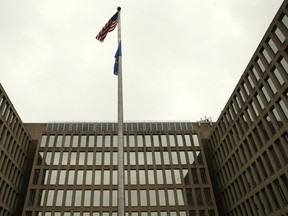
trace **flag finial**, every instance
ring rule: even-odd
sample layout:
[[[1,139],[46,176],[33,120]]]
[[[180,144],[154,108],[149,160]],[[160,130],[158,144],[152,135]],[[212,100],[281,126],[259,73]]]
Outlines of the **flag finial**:
[[[121,7],[117,7],[117,9],[120,13],[121,10]]]

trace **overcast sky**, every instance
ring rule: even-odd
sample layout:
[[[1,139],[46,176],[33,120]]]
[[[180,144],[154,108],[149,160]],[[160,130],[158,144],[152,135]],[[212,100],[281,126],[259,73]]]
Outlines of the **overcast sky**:
[[[121,6],[124,102],[124,121],[186,121],[197,121],[206,116],[216,121],[225,105],[283,0],[157,0],[119,1],[109,0],[0,0],[0,81],[21,118],[25,122],[76,121],[117,121],[117,78],[113,73],[114,57],[117,47],[117,29],[107,35],[103,44],[94,38],[116,11],[118,6]]]

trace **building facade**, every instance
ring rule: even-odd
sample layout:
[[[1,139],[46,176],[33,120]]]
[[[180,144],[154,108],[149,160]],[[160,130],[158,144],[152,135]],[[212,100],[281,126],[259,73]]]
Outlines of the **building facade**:
[[[209,166],[214,185],[214,190],[217,195],[218,206],[221,215],[237,216],[244,215],[260,216],[265,215],[288,215],[288,209],[288,93],[288,1],[285,0],[268,29],[256,51],[212,130],[207,148],[207,157],[212,159]]]
[[[117,216],[117,123],[52,123],[47,125],[44,131],[42,125],[35,124],[29,125],[29,130],[35,132],[39,128],[38,137],[33,138],[41,140],[37,149],[37,156],[34,161],[23,215],[30,216]],[[126,215],[133,216],[169,216],[186,216],[190,215],[213,216],[218,215],[215,199],[203,149],[197,130],[193,128],[193,124],[188,122],[176,123],[153,123],[149,122],[139,123],[125,123],[124,132],[125,204]],[[210,124],[204,130],[211,128]]]
[[[127,216],[216,216],[220,215],[237,216],[288,215],[288,57],[288,0],[284,0],[283,3],[265,34],[216,123],[205,121],[196,123],[186,122],[143,122],[125,123],[124,131],[125,139],[125,210]],[[0,216],[117,216],[117,123],[47,123],[23,124],[2,86],[0,84]]]
[[[22,215],[21,214],[26,193],[27,184],[29,179],[31,166],[33,159],[33,149],[32,140],[30,136],[27,132],[22,122],[8,97],[1,84],[0,85],[0,215],[3,216]]]

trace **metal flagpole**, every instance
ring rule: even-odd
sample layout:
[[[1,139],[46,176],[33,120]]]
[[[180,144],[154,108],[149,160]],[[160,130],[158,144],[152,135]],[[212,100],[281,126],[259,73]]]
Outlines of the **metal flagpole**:
[[[121,54],[118,58],[118,216],[125,216],[125,200],[124,179],[124,147],[123,143],[124,139],[123,132],[123,104],[122,73],[122,56]],[[117,8],[118,12],[118,47],[121,40],[121,19],[120,14],[121,8],[119,7]]]

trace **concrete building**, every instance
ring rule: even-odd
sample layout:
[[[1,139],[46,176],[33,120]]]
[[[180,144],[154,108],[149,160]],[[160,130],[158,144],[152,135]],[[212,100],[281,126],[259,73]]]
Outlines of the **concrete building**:
[[[34,161],[23,215],[28,216],[82,216],[117,215],[117,123],[51,123],[47,124],[29,124],[26,129],[36,136],[32,138],[40,141],[36,151],[37,155]],[[125,123],[124,127],[125,187],[125,203],[127,215],[152,215],[170,216],[203,215],[216,216],[218,213],[205,157],[200,137],[205,136],[211,127],[210,123],[198,125],[187,122],[139,122],[135,123]]]
[[[125,123],[124,131],[125,139],[125,210],[129,216],[189,216],[209,216],[226,215],[230,216],[257,215],[283,216],[288,214],[288,48],[288,0],[284,1],[256,50],[218,119],[215,123],[205,120],[201,122],[143,122]],[[3,88],[0,85],[0,216],[106,216],[117,215],[117,147],[116,142],[117,124],[105,122],[101,123],[40,123],[23,124]]]
[[[30,136],[27,132],[21,120],[8,97],[1,84],[0,85],[0,215],[4,216],[21,215],[24,201],[26,195],[27,185],[30,175],[33,158],[35,149]]]
[[[214,190],[217,195],[217,202],[221,215],[287,215],[288,211],[288,117],[288,39],[288,1],[284,1],[282,5],[268,29],[242,76],[222,112],[209,137],[209,144],[206,149],[206,156],[212,159],[209,164],[209,168],[214,184]]]

